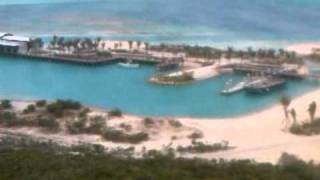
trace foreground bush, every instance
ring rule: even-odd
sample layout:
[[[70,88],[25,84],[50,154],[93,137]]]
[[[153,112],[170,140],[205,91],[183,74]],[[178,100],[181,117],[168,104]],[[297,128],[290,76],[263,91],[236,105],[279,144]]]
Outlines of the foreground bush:
[[[36,111],[36,109],[35,105],[31,104],[27,106],[23,111],[24,114],[27,114],[32,113]]]
[[[12,105],[10,100],[2,100],[0,106],[2,109],[8,109],[12,108]]]
[[[177,151],[181,153],[205,153],[221,151],[227,150],[231,148],[228,144],[227,142],[221,143],[207,144],[200,142],[193,141],[192,145],[184,147],[182,146],[178,146]]]
[[[39,107],[44,107],[46,104],[46,100],[40,100],[36,102],[36,106]]]
[[[33,143],[29,146],[26,142],[31,142],[28,140],[23,142],[23,146],[17,148],[17,142],[9,144],[5,141],[0,141],[0,167],[1,171],[0,176],[0,180],[32,180],[52,179],[71,180],[106,180],[104,179],[121,180],[129,179],[136,180],[228,180],[316,180],[320,179],[320,166],[313,163],[307,163],[291,155],[286,154],[279,160],[279,164],[275,165],[267,163],[258,163],[248,160],[235,160],[233,161],[219,160],[189,159],[177,158],[159,153],[149,153],[153,156],[149,156],[139,159],[118,157],[111,154],[103,154],[103,148],[96,146],[92,147],[86,146],[77,146],[69,149],[55,145],[42,143]],[[118,152],[122,153],[124,151],[120,149],[113,152]]]

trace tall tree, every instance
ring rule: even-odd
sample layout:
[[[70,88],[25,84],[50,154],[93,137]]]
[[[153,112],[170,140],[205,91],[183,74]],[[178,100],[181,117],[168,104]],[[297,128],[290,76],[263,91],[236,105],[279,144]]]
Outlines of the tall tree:
[[[137,48],[140,49],[141,43],[141,41],[137,41]]]
[[[130,52],[132,50],[133,42],[134,41],[128,41],[129,47]]]
[[[285,116],[285,127],[287,128],[288,123],[289,119],[288,108],[291,102],[291,101],[290,97],[286,96],[283,96],[280,100],[280,102],[283,107],[284,112]]]
[[[315,114],[317,109],[317,105],[315,101],[313,101],[309,106],[308,110],[310,117],[311,121],[314,121]]]
[[[150,44],[147,42],[145,42],[145,47],[147,53],[149,50]]]
[[[296,116],[296,111],[293,107],[293,109],[291,109],[290,113],[292,117],[293,121],[293,124],[296,124],[297,123]]]

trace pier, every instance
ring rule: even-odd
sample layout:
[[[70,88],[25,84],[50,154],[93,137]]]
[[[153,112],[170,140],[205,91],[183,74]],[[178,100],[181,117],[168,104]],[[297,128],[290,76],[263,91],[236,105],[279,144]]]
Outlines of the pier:
[[[245,64],[235,64],[230,66],[233,70],[235,72],[247,73],[254,74],[269,75],[281,77],[290,78],[304,78],[304,76],[299,74],[296,69],[289,69],[284,67],[280,65],[259,64],[257,63],[247,63]]]
[[[167,62],[175,62],[179,61],[179,60],[172,58],[161,58],[154,56],[150,54],[128,53],[111,53],[111,55],[107,57],[105,56],[100,56],[96,55],[90,56],[84,56],[73,54],[72,55],[66,54],[58,54],[48,53],[44,54],[36,53],[29,53],[27,54],[18,54],[14,56],[18,56],[27,58],[43,60],[61,62],[73,63],[82,64],[92,65],[105,64],[112,64],[121,62],[125,62],[131,60],[136,63],[147,64],[161,64]]]

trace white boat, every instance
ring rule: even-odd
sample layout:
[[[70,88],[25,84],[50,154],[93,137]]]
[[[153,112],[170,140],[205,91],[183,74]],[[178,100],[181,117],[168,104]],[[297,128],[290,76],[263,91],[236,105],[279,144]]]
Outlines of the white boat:
[[[138,68],[141,66],[139,64],[131,63],[127,62],[129,63],[117,63],[121,66],[127,68]]]
[[[238,83],[233,86],[230,87],[225,89],[226,90],[221,91],[221,93],[226,94],[230,94],[243,90],[247,83],[246,81],[242,81]]]

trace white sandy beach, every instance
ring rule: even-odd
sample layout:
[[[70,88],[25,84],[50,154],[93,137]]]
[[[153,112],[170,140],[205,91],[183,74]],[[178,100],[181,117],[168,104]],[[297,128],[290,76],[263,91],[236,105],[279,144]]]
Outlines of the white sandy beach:
[[[306,43],[301,43],[293,44],[287,47],[286,50],[291,51],[293,51],[297,53],[298,54],[303,55],[307,55],[312,53],[315,49],[319,49],[320,47],[320,42],[304,42]]]
[[[270,162],[275,163],[283,152],[294,154],[305,160],[313,160],[320,163],[320,135],[306,137],[293,135],[284,130],[284,125],[283,121],[284,117],[282,106],[278,104],[262,111],[236,118],[218,119],[211,118],[205,119],[188,118],[186,117],[176,118],[185,126],[179,130],[166,125],[148,129],[144,128],[141,124],[142,118],[132,115],[126,115],[120,119],[115,119],[108,121],[109,125],[119,124],[123,122],[133,124],[134,129],[148,132],[152,134],[150,140],[141,144],[135,146],[137,152],[144,147],[148,150],[153,149],[162,149],[170,143],[173,147],[180,145],[186,146],[190,145],[190,141],[187,137],[191,133],[197,131],[201,131],[204,135],[203,141],[211,143],[220,142],[224,140],[229,142],[231,146],[237,147],[231,150],[214,153],[202,154],[184,155],[188,157],[216,158],[235,159],[253,159],[259,162]],[[128,144],[117,144],[110,142],[103,141],[100,137],[89,135],[81,135],[73,136],[62,133],[49,135],[40,133],[33,129],[24,128],[20,129],[14,129],[10,131],[25,133],[36,136],[49,138],[67,143],[75,143],[79,141],[86,142],[103,144],[107,147],[128,147],[133,146]],[[291,106],[296,109],[299,123],[309,118],[307,109],[310,102],[315,101],[320,105],[320,90],[315,90],[304,95],[293,99]],[[176,140],[172,141],[172,136],[177,136]],[[95,113],[104,113],[102,112],[92,112]],[[319,110],[317,115],[320,115]]]
[[[159,126],[152,128],[146,128],[142,126],[142,117],[131,115],[125,115],[121,118],[109,120],[107,125],[116,126],[124,122],[132,125],[136,132],[143,131],[148,132],[151,136],[150,140],[141,144],[135,146],[136,150],[141,150],[144,146],[147,150],[156,149],[161,150],[170,143],[173,148],[179,145],[186,146],[190,145],[191,140],[187,136],[196,131],[201,131],[204,135],[202,141],[212,143],[228,141],[231,146],[237,147],[235,149],[213,153],[188,155],[184,155],[190,157],[196,156],[209,159],[214,158],[237,159],[253,159],[260,162],[270,162],[275,163],[284,151],[285,152],[296,155],[305,160],[313,160],[320,163],[320,135],[312,136],[309,137],[292,135],[284,129],[284,113],[281,104],[276,105],[255,113],[246,115],[240,117],[223,119],[211,118],[204,119],[183,117],[175,118],[184,124],[182,128],[176,129],[167,125]],[[133,145],[127,144],[119,144],[103,141],[100,136],[88,135],[70,135],[63,132],[56,134],[44,134],[35,129],[24,128],[18,129],[11,129],[11,131],[25,133],[35,136],[44,137],[67,143],[75,143],[79,141],[83,142],[104,144],[107,147],[128,147]],[[313,100],[320,104],[320,90],[315,90],[299,97],[293,99],[290,108],[294,108],[297,112],[297,118],[300,123],[310,118],[307,110],[308,106]],[[200,67],[192,69],[195,79],[205,79],[219,74],[215,65]],[[294,45],[287,49],[294,50],[298,53],[309,53],[310,49],[314,48],[316,44],[311,44],[306,46]],[[13,104],[21,110],[27,105],[22,102]],[[92,113],[104,115],[107,113],[96,110]],[[221,63],[231,63],[232,61],[223,60]],[[320,116],[319,110],[316,115]],[[176,139],[172,140],[173,135]],[[1,127],[0,130],[5,130]]]
[[[180,120],[184,122],[200,129],[204,132],[206,140],[211,141],[209,140],[223,139],[229,141],[231,145],[236,146],[236,149],[222,152],[201,155],[200,157],[209,158],[241,159],[246,158],[255,159],[256,161],[269,162],[276,162],[283,152],[294,154],[306,160],[313,160],[320,162],[320,135],[307,137],[293,135],[283,130],[284,126],[283,122],[284,116],[283,110],[281,105],[274,105],[274,106],[259,112],[237,118],[223,119],[205,119],[197,120],[189,118],[181,118]],[[294,99],[291,105],[297,112],[298,121],[301,122],[310,119],[307,110],[309,104],[313,101],[320,103],[320,90],[316,90]],[[320,115],[319,111],[316,115]]]

